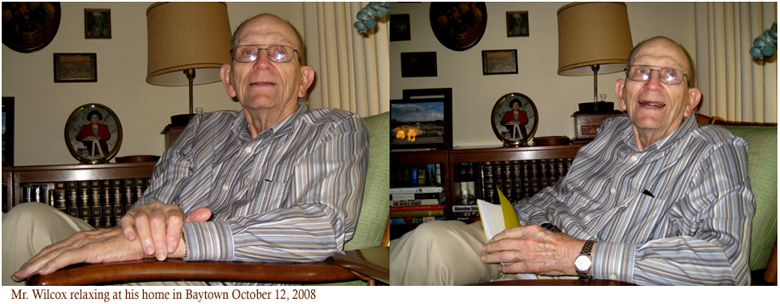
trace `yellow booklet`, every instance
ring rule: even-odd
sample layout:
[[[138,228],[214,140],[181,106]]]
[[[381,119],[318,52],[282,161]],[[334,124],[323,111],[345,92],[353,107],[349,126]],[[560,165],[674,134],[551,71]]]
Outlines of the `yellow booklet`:
[[[500,204],[495,204],[482,200],[477,200],[480,215],[486,238],[488,242],[498,233],[506,229],[520,226],[520,224],[516,213],[512,205],[501,191],[497,188]]]

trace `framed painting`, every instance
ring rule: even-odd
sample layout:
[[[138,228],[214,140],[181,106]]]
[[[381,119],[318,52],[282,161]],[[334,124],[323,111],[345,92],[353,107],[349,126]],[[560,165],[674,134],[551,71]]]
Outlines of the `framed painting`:
[[[2,9],[3,20],[2,29],[2,38],[3,44],[15,51],[25,53],[35,52],[47,46],[55,37],[59,28],[61,17],[61,10],[59,2],[2,2]]]
[[[487,51],[482,51],[483,75],[500,74],[518,74],[517,50],[485,50]]]
[[[437,77],[437,59],[436,52],[416,52],[414,53],[401,53],[401,73],[402,77]]]
[[[390,109],[390,150],[409,149],[444,149],[452,147],[452,101],[451,88],[445,89],[430,89],[404,90],[404,98],[399,100],[391,100]]]
[[[516,147],[526,144],[529,138],[532,138],[538,126],[538,114],[536,106],[528,96],[520,93],[508,93],[499,98],[495,104],[491,113],[490,122],[495,135],[506,146]]]
[[[122,142],[122,127],[118,117],[110,108],[100,104],[93,103],[83,105],[75,109],[71,114],[66,122],[64,134],[66,144],[71,155],[82,163],[102,163],[107,162],[117,154]]]
[[[110,9],[84,9],[84,17],[85,39],[111,39],[111,16]]]
[[[529,33],[528,12],[526,11],[506,11],[507,37],[528,37]]]
[[[391,14],[390,17],[389,29],[390,41],[406,41],[411,40],[410,29],[410,14]]]
[[[96,53],[90,53],[78,54],[74,53],[54,53],[54,83],[67,82],[97,82]]]
[[[432,2],[430,8],[429,17],[432,29],[436,37],[443,46],[456,51],[462,51],[470,48],[476,45],[482,37],[486,28],[488,15],[485,2]]]

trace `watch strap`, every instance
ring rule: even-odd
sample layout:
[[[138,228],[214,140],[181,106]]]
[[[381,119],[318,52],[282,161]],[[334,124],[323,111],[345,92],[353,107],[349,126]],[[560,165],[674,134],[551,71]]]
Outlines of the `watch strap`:
[[[582,272],[579,268],[575,267],[576,272],[580,279],[592,279],[593,277],[588,275],[589,270],[592,266],[592,259],[591,254],[592,248],[595,242],[591,240],[586,240],[580,253],[578,256],[586,256],[590,261],[591,259],[591,266],[586,269]]]

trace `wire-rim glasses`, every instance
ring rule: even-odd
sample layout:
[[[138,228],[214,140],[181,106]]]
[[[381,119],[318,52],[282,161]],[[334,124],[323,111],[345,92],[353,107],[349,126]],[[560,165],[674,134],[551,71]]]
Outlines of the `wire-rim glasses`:
[[[639,65],[631,65],[624,70],[628,79],[639,82],[645,82],[649,80],[653,71],[657,71],[657,76],[660,82],[665,84],[674,85],[680,84],[687,75],[679,69],[668,67],[663,67]]]
[[[243,63],[251,63],[256,61],[262,50],[265,50],[267,56],[270,61],[281,63],[285,63],[290,61],[293,59],[294,55],[298,51],[290,46],[284,45],[270,45],[266,47],[261,47],[257,45],[240,45],[242,46],[237,46],[230,52],[233,60]],[[299,62],[300,64],[300,57]]]

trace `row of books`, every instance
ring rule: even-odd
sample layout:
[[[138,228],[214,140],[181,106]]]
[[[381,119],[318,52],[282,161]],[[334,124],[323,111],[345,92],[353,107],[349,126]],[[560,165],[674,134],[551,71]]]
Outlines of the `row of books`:
[[[444,219],[444,209],[446,206],[446,195],[442,186],[424,186],[420,187],[400,187],[390,188],[390,211],[391,225],[419,224],[428,221]]]
[[[391,167],[391,174],[390,187],[407,187],[430,186],[442,186],[442,164],[437,163],[435,164],[411,165],[395,165]]]
[[[43,183],[28,183],[20,184],[21,203],[36,202],[48,204],[72,216],[81,218],[94,227],[98,228],[119,226],[121,218],[132,204],[145,193],[151,178],[130,178],[126,179],[102,180],[95,180]]]
[[[554,159],[520,160],[487,162],[476,163],[479,169],[475,181],[476,187],[476,198],[495,203],[499,202],[495,189],[499,188],[512,203],[526,197],[530,197],[545,187],[553,185],[565,176],[571,166],[572,158],[558,158]]]

